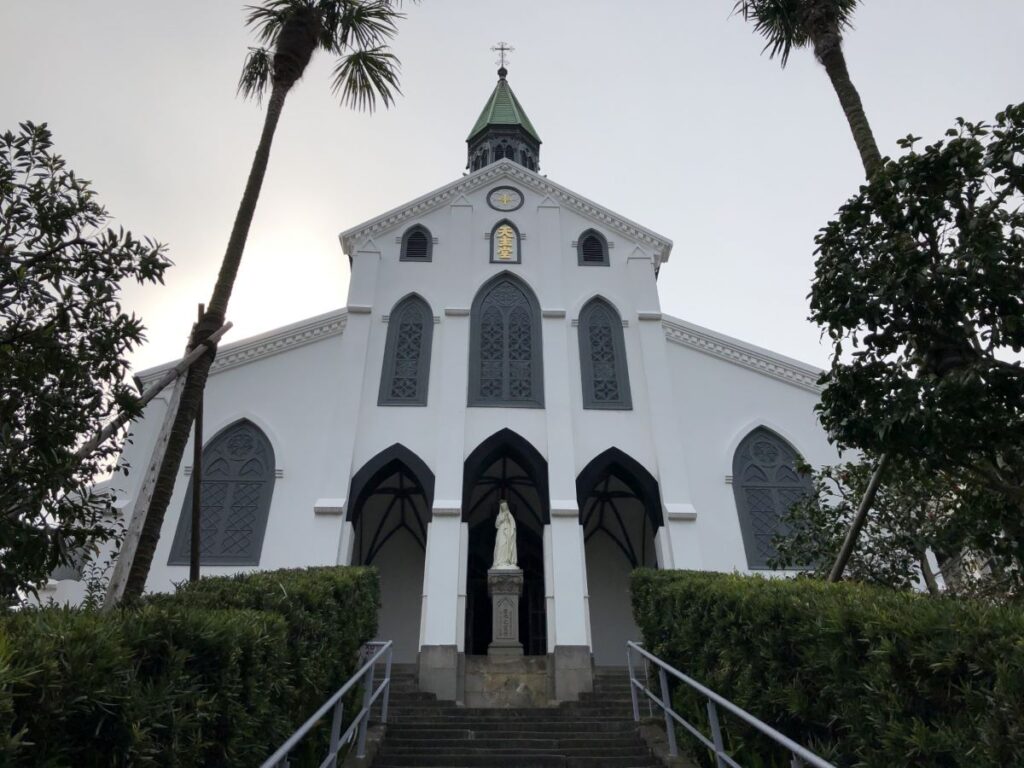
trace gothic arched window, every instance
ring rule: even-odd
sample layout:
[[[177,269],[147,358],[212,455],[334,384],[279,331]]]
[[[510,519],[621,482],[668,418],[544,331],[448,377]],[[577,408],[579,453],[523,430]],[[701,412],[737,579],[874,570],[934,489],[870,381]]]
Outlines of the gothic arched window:
[[[413,295],[404,299],[395,306],[388,319],[388,328],[379,394],[378,405],[426,405],[427,398],[433,323],[433,315],[427,303],[419,296]]]
[[[422,225],[416,224],[405,231],[402,237],[400,261],[424,261],[428,262],[432,260],[432,249],[433,239],[428,229]]]
[[[582,233],[577,243],[578,264],[589,266],[609,266],[609,261],[608,243],[605,237],[592,228]]]
[[[272,446],[263,432],[249,420],[243,419],[228,426],[204,445],[202,462],[200,562],[205,565],[259,565],[260,557],[275,479],[275,459]],[[192,481],[190,481],[171,551],[168,565],[188,565],[190,557],[192,503]]]
[[[475,298],[471,312],[471,341],[469,387],[469,405],[493,406],[543,407],[542,349],[539,306],[531,290],[511,275],[502,275],[485,285]]]
[[[758,569],[768,568],[768,561],[777,554],[771,540],[778,534],[788,533],[783,521],[792,505],[810,491],[811,483],[808,477],[797,472],[798,453],[788,442],[764,427],[757,427],[738,446],[733,461],[733,489],[749,568]]]
[[[614,307],[602,298],[594,298],[580,312],[578,327],[582,384],[583,390],[583,407],[589,409],[632,409],[627,363],[621,319]]]

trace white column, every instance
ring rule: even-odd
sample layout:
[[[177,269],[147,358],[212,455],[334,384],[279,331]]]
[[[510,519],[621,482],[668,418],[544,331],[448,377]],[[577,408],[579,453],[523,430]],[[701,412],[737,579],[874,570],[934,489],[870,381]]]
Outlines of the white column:
[[[427,542],[424,568],[421,645],[461,646],[457,628],[464,624],[458,615],[460,578],[464,581],[464,568],[460,568],[459,555],[464,549],[465,526],[461,521],[461,506],[454,502],[435,501],[432,520],[427,527]]]
[[[465,304],[439,306],[434,309],[442,319],[434,334],[430,402],[436,406],[435,488],[431,522],[428,526],[421,615],[420,648],[445,646],[443,665],[451,663],[451,655],[464,650],[467,542],[468,530],[462,519],[461,500],[464,458],[467,358],[469,339],[468,298]],[[439,254],[437,259],[456,258],[469,251],[472,228],[472,206],[461,198],[450,207],[451,223],[445,256]],[[440,680],[424,687],[448,698],[447,682]],[[444,666],[436,675],[449,675],[449,667]],[[430,652],[440,659],[440,648]]]
[[[664,527],[658,533],[659,566],[700,570],[702,564],[695,524],[697,513],[692,503],[688,472],[679,433],[680,427],[670,382],[667,349],[654,273],[654,263],[651,256],[638,247],[627,258],[627,270],[633,295],[637,297],[638,332],[650,407],[649,421],[656,457],[658,479],[663,510]]]
[[[564,308],[557,303],[564,301],[563,282],[564,256],[569,244],[562,242],[559,206],[545,199],[538,207],[537,256],[543,260],[543,282],[538,288],[543,315],[542,330],[544,352],[545,405],[551,523],[545,531],[545,562],[550,565],[550,575],[546,572],[546,593],[550,593],[549,608],[553,602],[553,615],[549,613],[549,639],[552,635],[550,625],[554,625],[552,652],[555,646],[589,646],[586,575],[575,483],[575,447],[572,404],[569,387],[576,382],[570,374],[570,334],[572,330]]]
[[[590,646],[587,628],[585,565],[581,548],[582,530],[578,520],[578,510],[575,506],[567,507],[572,502],[552,501],[551,522],[546,531],[545,542],[549,542],[552,582],[552,595],[554,602],[554,646]]]
[[[331,485],[319,489],[321,494],[334,500],[339,507],[347,508],[356,438],[359,432],[359,408],[365,394],[363,390],[372,318],[381,254],[375,243],[370,239],[353,255],[345,329],[342,338],[339,366],[342,373],[327,431],[328,438],[322,449],[322,468],[319,476]],[[346,529],[344,525],[339,533],[338,562],[345,556],[351,563],[351,543],[344,540]]]

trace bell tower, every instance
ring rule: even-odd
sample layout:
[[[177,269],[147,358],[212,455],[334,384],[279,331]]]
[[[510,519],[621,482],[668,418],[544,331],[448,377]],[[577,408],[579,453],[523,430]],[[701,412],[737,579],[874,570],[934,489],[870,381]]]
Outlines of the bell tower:
[[[499,52],[498,82],[467,139],[468,151],[467,169],[474,171],[502,159],[509,159],[535,172],[539,170],[540,138],[507,82],[506,56],[513,48],[502,42],[492,49]]]

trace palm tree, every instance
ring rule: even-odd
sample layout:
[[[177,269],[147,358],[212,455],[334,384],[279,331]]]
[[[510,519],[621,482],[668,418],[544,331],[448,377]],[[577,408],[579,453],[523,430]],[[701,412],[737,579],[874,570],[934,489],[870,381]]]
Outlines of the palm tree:
[[[764,49],[771,58],[779,57],[784,68],[792,49],[811,46],[816,59],[824,66],[846,116],[868,180],[883,166],[883,161],[858,93],[851,80],[842,48],[842,31],[851,27],[851,18],[859,0],[736,0],[734,12],[742,15],[745,20],[753,20],[755,28],[767,41]],[[889,462],[889,453],[881,453],[846,537],[827,580],[834,582],[841,578],[873,502]]]
[[[862,161],[866,176],[870,179],[882,165],[882,157],[865,114],[859,94],[851,80],[842,48],[842,32],[851,26],[851,18],[859,0],[737,0],[733,11],[754,22],[754,29],[766,39],[765,49],[771,58],[779,57],[781,65],[785,67],[792,48],[812,47],[815,58],[825,68],[845,114]]]
[[[238,93],[261,100],[269,87],[269,96],[263,129],[217,279],[203,319],[194,327],[189,346],[196,348],[224,323],[230,298],[267,167],[273,137],[288,93],[302,76],[314,53],[320,50],[338,57],[333,72],[332,88],[343,106],[373,112],[379,99],[386,108],[394,103],[398,88],[399,63],[385,43],[397,32],[396,22],[405,16],[398,11],[402,0],[265,0],[262,5],[248,7],[247,25],[254,29],[261,46],[250,49],[238,85]],[[200,402],[213,358],[213,350],[190,367],[124,592],[124,600],[134,599],[142,594],[184,449]]]

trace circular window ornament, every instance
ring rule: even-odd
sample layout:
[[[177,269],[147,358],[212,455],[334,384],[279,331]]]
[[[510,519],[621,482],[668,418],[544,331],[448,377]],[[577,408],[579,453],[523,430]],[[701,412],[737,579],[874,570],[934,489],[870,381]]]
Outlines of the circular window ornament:
[[[493,189],[488,193],[487,198],[488,205],[493,209],[505,212],[517,210],[524,204],[524,197],[522,193],[513,187],[507,186],[501,186]]]

